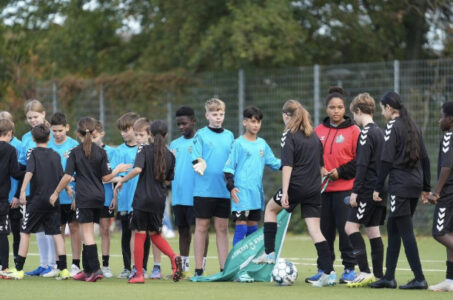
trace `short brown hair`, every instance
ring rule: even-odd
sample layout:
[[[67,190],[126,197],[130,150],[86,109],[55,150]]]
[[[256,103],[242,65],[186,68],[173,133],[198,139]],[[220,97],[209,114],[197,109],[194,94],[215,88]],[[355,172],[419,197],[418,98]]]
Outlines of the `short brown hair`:
[[[142,117],[138,119],[137,119],[134,124],[133,127],[134,131],[141,131],[146,130],[148,133],[149,135],[150,131],[150,121],[146,118]]]
[[[369,93],[359,93],[353,100],[350,105],[350,111],[353,113],[357,113],[359,108],[361,112],[369,115],[373,115],[375,111],[375,101],[373,97],[371,97]]]
[[[12,114],[7,111],[0,111],[0,119],[6,119],[12,122],[14,122],[13,119]]]
[[[0,119],[0,136],[5,136],[9,133],[7,132],[14,132],[14,123],[11,121],[5,118],[6,119]]]
[[[132,127],[137,119],[141,118],[140,117],[137,113],[133,112],[129,112],[124,114],[117,120],[117,128],[121,131],[125,131]]]
[[[95,130],[99,133],[104,132],[104,130],[102,122],[101,122],[98,120],[96,120]]]
[[[205,106],[206,112],[213,112],[221,110],[221,111],[225,111],[225,103],[221,100],[217,98],[211,98],[206,101]]]

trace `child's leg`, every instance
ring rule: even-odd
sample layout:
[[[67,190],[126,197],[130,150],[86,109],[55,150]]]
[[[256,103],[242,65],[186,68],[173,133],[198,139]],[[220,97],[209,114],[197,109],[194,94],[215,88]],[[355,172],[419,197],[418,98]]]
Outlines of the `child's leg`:
[[[399,255],[401,244],[401,239],[399,231],[398,233],[398,228],[396,224],[396,218],[390,217],[387,221],[388,244],[387,248],[386,261],[386,265],[385,280],[394,280],[395,271]]]
[[[129,218],[127,214],[125,215],[121,215],[120,217],[121,221],[122,233],[121,237],[122,253],[123,259],[124,269],[131,270],[131,248],[130,244],[131,240],[131,232],[129,228]]]
[[[283,208],[275,202],[272,197],[267,204],[266,207],[264,221],[264,234],[265,254],[269,254],[275,251],[275,238],[277,230],[277,215]]]
[[[57,260],[54,241],[52,235],[45,235],[46,243],[47,241],[48,254],[48,258],[49,266],[53,266],[51,267],[54,268],[56,267],[56,260]]]
[[[78,222],[74,220],[73,222],[69,223],[69,227],[71,240],[72,258],[72,264],[73,264],[80,268],[80,261],[82,244],[81,239],[80,231],[80,227]],[[61,234],[64,234],[63,230]]]
[[[238,219],[237,219],[235,223],[235,230],[233,240],[233,246],[237,244],[237,243],[245,238],[247,234],[247,228],[248,228],[246,220]],[[232,212],[235,213],[242,213],[240,212]]]
[[[13,237],[13,250],[14,260],[15,260],[18,254],[19,247],[20,241],[20,225],[21,217],[20,208],[15,208],[17,209],[10,209],[10,218],[11,230]]]
[[[255,232],[258,228],[258,222],[256,221],[247,221],[247,232],[246,236],[248,236]]]
[[[203,258],[205,254],[206,245],[206,237],[207,237],[210,224],[210,219],[208,219],[196,218],[196,224],[194,236],[194,249],[196,269],[198,270],[202,270],[203,264]]]
[[[1,267],[0,271],[3,270],[8,269],[9,267],[9,242],[8,237],[6,233],[0,233],[0,263]]]
[[[148,262],[151,245],[150,239],[148,234],[146,234],[145,237],[144,251],[143,262],[143,267],[146,271],[148,269],[147,264],[148,266]],[[156,253],[155,252],[155,247],[153,247],[153,255],[155,263],[157,259],[157,262],[160,263],[160,252]],[[156,258],[155,254],[156,255],[159,256]]]
[[[149,240],[149,244],[151,245],[152,244],[152,248],[154,265],[156,266],[160,266],[161,264],[161,258],[162,254],[160,250],[153,244],[151,242],[151,240]],[[149,246],[148,249],[146,252],[147,243],[145,239],[145,255],[149,256]],[[147,264],[148,259],[145,256],[144,261],[144,266],[146,270],[145,260]],[[149,235],[148,234],[147,237],[147,241],[149,237]]]
[[[110,218],[100,218],[100,222],[99,223],[100,227],[101,243],[102,257],[103,267],[108,267],[109,265],[109,260],[110,240]]]
[[[221,270],[223,270],[226,259],[228,255],[228,218],[224,218],[214,217],[214,224],[216,232],[216,240],[218,252],[219,264]]]
[[[136,277],[143,276],[143,264],[144,252],[144,248],[146,237],[146,231],[134,231],[133,236],[134,234],[134,262],[136,270]]]
[[[53,235],[53,240],[55,245],[55,249],[58,256],[57,266],[59,270],[62,270],[67,269],[66,251],[64,239],[62,234],[56,234],[58,235]]]
[[[366,228],[366,233],[370,241],[373,270],[373,273],[376,278],[383,278],[383,272],[384,248],[380,232],[379,226],[374,226]]]
[[[95,272],[99,270],[100,270],[100,266],[98,257],[97,248],[94,237],[94,223],[90,222],[91,223],[80,223],[81,228],[82,232],[82,237],[84,241],[85,244],[86,258],[88,261],[88,265],[90,269],[90,271]]]
[[[333,263],[331,251],[329,246],[326,240],[321,231],[320,224],[320,218],[312,217],[308,217],[310,218],[305,218],[305,223],[306,221],[308,231],[311,238],[315,245],[317,251],[318,257],[319,266],[322,271],[326,274],[330,274],[331,271],[333,271]]]
[[[44,232],[37,232],[36,235],[36,239],[40,256],[40,263],[41,267],[46,268],[50,265],[50,261],[48,259],[48,254],[49,252],[47,240],[45,236]],[[21,233],[21,237],[22,239],[22,235]]]
[[[360,232],[360,224],[348,221],[347,221],[345,225],[345,231],[348,236],[351,242],[353,249],[353,253],[357,261],[360,271],[366,273],[370,273],[369,265],[368,263],[366,249],[365,242]]]
[[[23,270],[23,267],[25,263],[26,258],[28,253],[29,245],[29,240],[30,234],[26,233],[21,233],[21,239],[19,247],[19,251],[18,256],[16,260],[16,269],[19,271]]]

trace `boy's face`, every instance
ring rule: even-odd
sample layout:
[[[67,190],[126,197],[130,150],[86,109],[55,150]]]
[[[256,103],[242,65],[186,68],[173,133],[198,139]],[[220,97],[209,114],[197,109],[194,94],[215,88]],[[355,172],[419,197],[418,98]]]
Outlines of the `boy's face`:
[[[453,117],[449,116],[447,116],[442,110],[441,114],[441,118],[439,121],[440,129],[443,131],[449,131],[453,125]]]
[[[103,145],[103,137],[105,136],[105,132],[104,131],[100,132],[99,133],[96,129],[92,134],[92,140],[96,145],[101,146]]]
[[[135,142],[135,134],[133,128],[134,127],[130,127],[126,129],[128,130],[121,130],[120,132],[123,139],[125,143],[131,143]]]
[[[358,126],[362,126],[362,120],[360,110],[356,111],[358,112],[352,112],[353,114],[353,118],[355,122],[356,122]]]
[[[31,127],[35,127],[36,126],[44,123],[45,117],[45,113],[36,112],[32,111],[28,111],[26,115],[27,121]]]
[[[193,119],[187,116],[178,116],[177,118],[176,116],[176,121],[179,131],[183,136],[188,137],[186,136],[191,136],[194,130],[195,125],[196,121]]]
[[[50,129],[51,129],[54,139],[54,141],[58,144],[62,143],[66,140],[67,134],[67,133],[69,130],[69,124],[65,124],[67,125],[52,125]]]
[[[247,118],[243,119],[242,123],[245,128],[247,132],[253,135],[257,135],[260,130],[261,126],[261,120],[260,120],[255,117],[251,117],[253,118]]]
[[[143,130],[133,132],[135,133],[135,139],[136,143],[140,145],[143,144],[148,144],[149,142],[150,136],[147,130],[143,129]]]
[[[209,127],[216,128],[221,128],[225,117],[225,113],[223,110],[219,110],[217,111],[209,111],[205,113],[206,118],[209,122]]]

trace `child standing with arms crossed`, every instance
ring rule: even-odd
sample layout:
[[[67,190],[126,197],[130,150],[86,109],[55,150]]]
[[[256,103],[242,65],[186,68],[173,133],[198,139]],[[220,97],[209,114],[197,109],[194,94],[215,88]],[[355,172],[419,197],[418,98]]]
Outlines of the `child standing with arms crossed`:
[[[143,265],[144,247],[146,236],[149,233],[152,243],[162,252],[170,258],[173,272],[172,277],[175,282],[181,280],[182,272],[181,257],[175,254],[168,243],[160,234],[167,193],[167,186],[174,177],[174,172],[175,158],[165,145],[165,141],[168,132],[167,125],[163,120],[156,120],[151,125],[151,133],[154,140],[153,144],[149,145],[141,145],[138,151],[134,168],[131,172],[119,181],[115,189],[115,193],[122,188],[123,184],[140,174],[132,205],[133,209],[130,222],[130,227],[135,233],[134,256],[136,270],[136,274],[127,282],[132,283],[144,283]]]
[[[231,131],[221,128],[225,117],[225,104],[221,99],[211,98],[205,102],[206,118],[209,122],[209,125],[201,129],[196,133],[193,143],[192,159],[194,164],[195,178],[194,189],[193,193],[194,199],[194,210],[196,219],[196,223],[194,239],[195,261],[196,265],[195,276],[201,276],[203,273],[203,257],[205,253],[206,241],[212,216],[214,218],[218,255],[220,270],[223,271],[224,266],[228,253],[228,218],[230,214],[230,194],[225,185],[223,170],[233,143],[234,137]]]
[[[262,183],[264,167],[267,166],[274,170],[279,170],[281,166],[281,161],[275,157],[271,149],[264,139],[256,137],[261,127],[263,115],[261,111],[256,107],[251,106],[246,108],[243,113],[243,125],[246,131],[243,135],[236,139],[234,143],[228,159],[223,170],[227,184],[227,189],[230,191],[232,200],[232,218],[236,225],[233,241],[233,246],[240,241],[257,230],[259,221],[261,217],[261,212],[264,208],[264,193]]]
[[[94,282],[103,278],[99,262],[96,243],[94,237],[94,222],[98,223],[102,208],[104,207],[105,197],[103,182],[110,182],[118,173],[123,172],[132,166],[125,164],[119,164],[112,172],[110,168],[108,159],[105,150],[93,143],[92,138],[96,125],[96,120],[88,117],[83,117],[78,122],[77,133],[82,143],[71,151],[66,165],[65,174],[56,188],[51,197],[51,202],[55,201],[62,189],[66,187],[75,173],[77,192],[75,201],[76,205],[76,218],[79,223],[81,228],[83,244],[82,261],[84,270],[73,277],[75,280],[83,280],[89,282]]]

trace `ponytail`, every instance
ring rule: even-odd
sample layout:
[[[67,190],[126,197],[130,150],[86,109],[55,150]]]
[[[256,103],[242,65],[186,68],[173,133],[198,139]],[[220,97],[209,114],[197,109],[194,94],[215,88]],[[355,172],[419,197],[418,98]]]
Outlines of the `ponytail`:
[[[403,123],[404,127],[403,133],[407,133],[404,136],[404,159],[403,164],[410,168],[416,167],[415,166],[420,157],[420,150],[418,130],[416,125],[408,113],[407,108],[403,105],[399,94],[395,92],[391,91],[388,92],[382,97],[381,102],[384,106],[388,105],[394,109],[399,111],[400,117]]]
[[[83,139],[83,143],[82,145],[85,156],[89,159],[91,155],[92,145],[92,134],[95,129],[97,124],[96,120],[90,117],[82,117],[78,122],[78,127],[77,132]]]
[[[283,112],[291,117],[285,128],[287,130],[291,131],[291,133],[295,133],[298,131],[302,131],[305,136],[311,136],[313,133],[313,127],[311,118],[310,114],[298,101],[294,100],[289,100],[285,102],[283,108]]]
[[[168,128],[166,122],[162,120],[157,120],[151,123],[150,129],[154,140],[153,145],[154,158],[153,165],[154,179],[160,182],[164,182],[167,176],[166,151],[165,138],[168,132]]]

